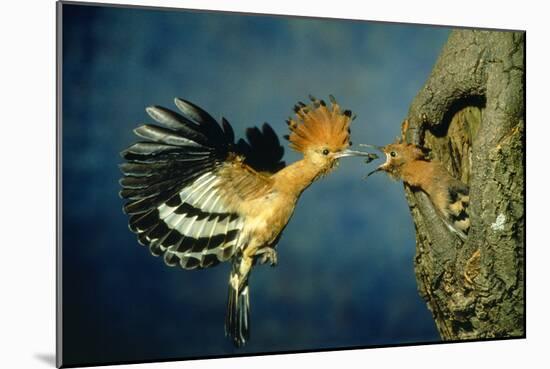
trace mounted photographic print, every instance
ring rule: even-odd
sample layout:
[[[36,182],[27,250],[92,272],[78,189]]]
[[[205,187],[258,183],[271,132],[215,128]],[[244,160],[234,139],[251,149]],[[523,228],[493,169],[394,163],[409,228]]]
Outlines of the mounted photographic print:
[[[439,26],[146,7],[58,2],[58,366],[80,366],[332,350],[525,337],[525,31],[464,29]]]

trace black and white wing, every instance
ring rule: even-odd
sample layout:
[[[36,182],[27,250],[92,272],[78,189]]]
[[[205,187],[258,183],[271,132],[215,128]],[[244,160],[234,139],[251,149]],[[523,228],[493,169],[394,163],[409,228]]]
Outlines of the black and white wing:
[[[120,181],[122,188],[120,195],[127,201],[123,209],[129,216],[129,228],[137,234],[140,243],[149,247],[153,255],[163,255],[166,263],[171,266],[179,265],[185,269],[205,268],[228,260],[240,245],[240,235],[245,219],[224,202],[224,195],[218,188],[223,179],[218,173],[229,157],[241,152],[234,142],[234,133],[229,123],[223,117],[221,126],[206,112],[197,106],[182,99],[176,99],[175,103],[182,114],[157,106],[147,108],[147,113],[162,126],[145,124],[135,129],[135,133],[144,140],[134,144],[121,153],[126,162],[120,165],[124,177]]]

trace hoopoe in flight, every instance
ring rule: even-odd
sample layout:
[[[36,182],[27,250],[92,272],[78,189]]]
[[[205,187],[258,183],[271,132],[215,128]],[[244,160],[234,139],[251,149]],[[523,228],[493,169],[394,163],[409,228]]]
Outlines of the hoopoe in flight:
[[[248,278],[253,267],[257,262],[275,265],[277,261],[275,246],[292,214],[301,193],[317,179],[329,173],[338,163],[338,159],[349,156],[368,156],[371,160],[377,155],[350,150],[350,136],[351,110],[342,110],[331,95],[331,106],[312,97],[309,105],[299,102],[295,107],[295,117],[288,120],[290,147],[303,154],[303,159],[286,166],[282,159],[284,150],[272,128],[266,122],[261,129],[249,128],[246,133],[247,141],[241,139],[235,145],[233,129],[225,118],[221,118],[221,125],[205,111],[188,101],[176,97],[175,104],[182,114],[157,106],[146,108],[146,112],[161,126],[144,124],[133,131],[144,140],[132,145],[120,154],[127,162],[120,165],[122,173],[120,197],[128,200],[123,209],[129,216],[129,227],[137,236],[140,243],[149,247],[152,254],[158,256],[163,255],[165,264],[190,269],[211,267],[221,262],[232,261],[224,331],[238,347],[248,342],[250,326]]]
[[[367,176],[380,171],[386,172],[392,179],[401,180],[412,189],[419,189],[425,192],[440,215],[449,230],[458,235],[461,239],[465,241],[470,225],[470,221],[467,211],[469,203],[469,191],[468,186],[452,176],[445,168],[441,162],[427,159],[427,152],[418,146],[399,141],[382,147],[371,145],[361,145],[374,148],[385,154],[386,161],[374,170],[370,172]]]

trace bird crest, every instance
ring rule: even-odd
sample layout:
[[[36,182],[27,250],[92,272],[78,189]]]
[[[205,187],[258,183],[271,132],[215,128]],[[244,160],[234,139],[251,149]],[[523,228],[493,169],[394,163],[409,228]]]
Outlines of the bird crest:
[[[298,102],[294,107],[295,117],[287,120],[291,134],[284,137],[290,141],[290,146],[293,150],[304,153],[311,148],[316,148],[320,146],[324,146],[336,151],[344,149],[351,145],[350,138],[350,124],[355,117],[350,110],[342,110],[332,95],[329,96],[331,104],[330,108],[323,100],[319,100],[310,95],[311,103],[307,105],[302,102]]]

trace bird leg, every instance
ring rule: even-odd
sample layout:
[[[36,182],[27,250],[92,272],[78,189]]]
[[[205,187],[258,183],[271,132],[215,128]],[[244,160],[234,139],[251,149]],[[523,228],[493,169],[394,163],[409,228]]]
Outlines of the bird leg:
[[[276,266],[278,260],[277,253],[272,247],[266,247],[268,246],[258,249],[254,255],[261,258],[259,260],[260,264],[264,264],[268,263],[272,266]]]

